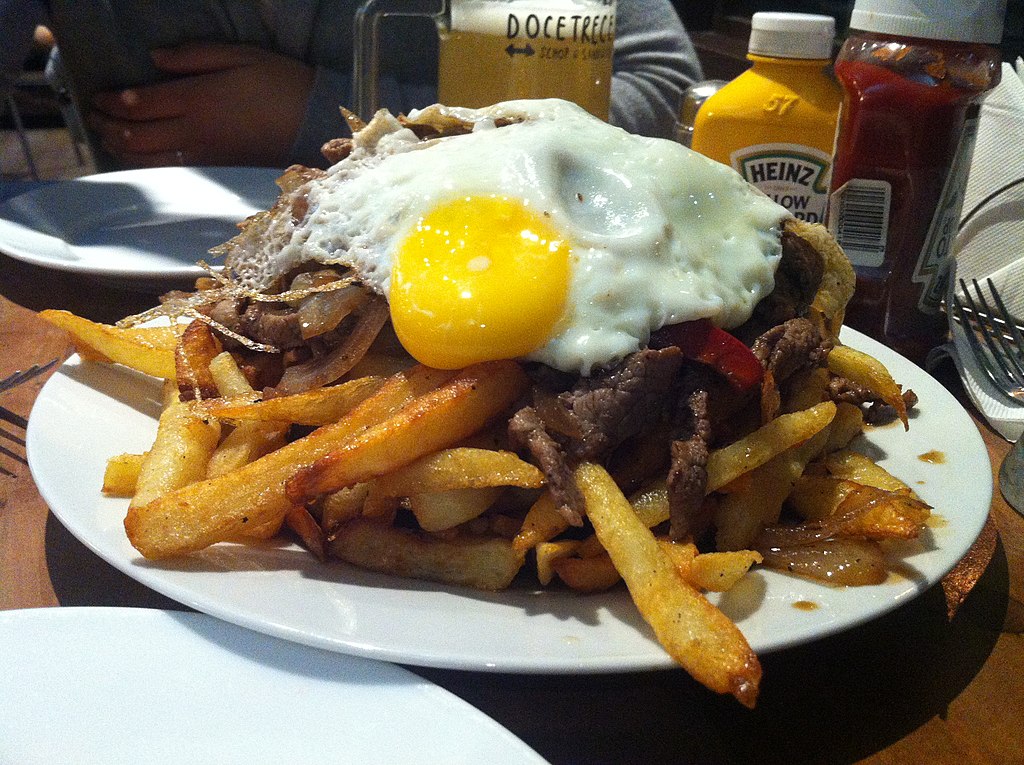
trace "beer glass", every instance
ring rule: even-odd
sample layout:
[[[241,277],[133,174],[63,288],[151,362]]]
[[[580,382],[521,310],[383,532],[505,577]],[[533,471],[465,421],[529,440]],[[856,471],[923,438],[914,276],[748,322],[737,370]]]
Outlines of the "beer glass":
[[[379,107],[379,64],[378,23],[388,15],[428,15],[435,20],[439,36],[438,101],[450,106],[480,107],[511,99],[555,97],[573,101],[602,119],[608,119],[615,24],[615,0],[367,0],[356,13],[354,78],[357,112],[366,119]]]

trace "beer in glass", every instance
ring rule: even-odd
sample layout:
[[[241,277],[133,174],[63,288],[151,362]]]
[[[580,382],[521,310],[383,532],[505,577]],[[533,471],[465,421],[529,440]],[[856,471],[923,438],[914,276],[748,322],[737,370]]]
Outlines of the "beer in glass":
[[[615,24],[615,0],[451,0],[448,13],[438,18],[440,41],[439,82],[439,101],[449,106],[482,107],[504,100],[555,97],[573,101],[600,118],[608,119]]]

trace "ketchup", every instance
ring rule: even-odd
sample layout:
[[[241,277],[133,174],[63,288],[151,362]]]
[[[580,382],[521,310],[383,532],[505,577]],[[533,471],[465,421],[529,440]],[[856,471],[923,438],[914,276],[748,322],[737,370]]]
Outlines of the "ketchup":
[[[988,44],[929,39],[855,30],[843,45],[833,69],[845,93],[837,133],[828,214],[829,228],[856,268],[857,290],[847,310],[846,323],[886,343],[912,360],[922,362],[929,349],[941,343],[949,326],[939,306],[945,293],[950,248],[959,219],[973,144],[980,96],[997,84],[1000,72],[1000,53]]]

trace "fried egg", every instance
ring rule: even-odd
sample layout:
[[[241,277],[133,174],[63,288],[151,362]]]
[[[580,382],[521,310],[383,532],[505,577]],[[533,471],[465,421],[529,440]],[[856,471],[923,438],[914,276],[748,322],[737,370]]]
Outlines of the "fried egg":
[[[781,254],[780,225],[788,213],[731,170],[674,142],[631,135],[562,100],[508,102],[477,110],[431,107],[434,116],[472,123],[472,132],[422,141],[390,115],[381,113],[354,137],[354,152],[309,184],[305,217],[289,223],[285,245],[240,275],[258,289],[275,274],[309,261],[349,265],[368,288],[388,298],[394,331],[408,352],[421,363],[438,368],[456,368],[483,361],[512,358],[539,361],[564,371],[586,375],[644,346],[653,329],[703,317],[724,328],[739,326],[774,285],[774,271]]]

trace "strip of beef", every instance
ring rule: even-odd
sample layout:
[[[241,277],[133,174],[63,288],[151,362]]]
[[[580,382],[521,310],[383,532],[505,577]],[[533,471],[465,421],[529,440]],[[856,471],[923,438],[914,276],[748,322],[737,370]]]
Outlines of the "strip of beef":
[[[354,143],[352,139],[348,137],[340,137],[329,140],[321,148],[321,153],[331,165],[336,164],[350,155],[354,147]]]
[[[590,378],[583,378],[570,390],[559,395],[558,400],[575,426],[579,435],[570,439],[567,445],[568,454],[580,461],[602,459],[622,441],[647,429],[665,416],[667,408],[674,399],[674,384],[684,359],[678,347],[669,347],[657,350],[644,349],[629,355],[619,365]]]
[[[514,416],[509,426],[509,434],[514,443],[528,450],[545,475],[561,512],[573,523],[579,522],[585,511],[581,498],[572,479],[572,469],[582,461],[602,461],[618,445],[630,437],[645,431],[665,417],[675,397],[675,382],[684,358],[677,347],[656,350],[646,349],[630,354],[619,364],[590,378],[582,378],[570,389],[553,396],[540,390],[534,406],[525,407]]]
[[[794,318],[772,328],[756,339],[752,346],[753,352],[778,385],[798,371],[821,365],[834,345],[834,341],[807,318]]]
[[[759,392],[756,387],[746,391],[737,390],[720,374],[704,364],[686,364],[683,369],[680,380],[678,397],[681,406],[695,393],[703,391],[707,394],[707,415],[709,427],[706,436],[709,446],[713,448],[729,443],[746,433],[760,421]]]
[[[773,291],[758,303],[750,319],[744,327],[737,331],[737,335],[748,340],[770,328],[797,317],[805,316],[820,286],[825,266],[822,256],[809,242],[784,227],[781,237],[782,255],[775,274],[775,285]]]
[[[584,504],[583,499],[574,481],[572,469],[561,447],[547,430],[543,421],[532,406],[527,406],[520,409],[510,420],[508,430],[512,443],[526,449],[531,455],[544,474],[550,491],[559,511],[571,525],[582,526]]]
[[[865,421],[874,425],[886,424],[893,421],[897,415],[893,407],[878,399],[875,394],[863,387],[855,384],[844,378],[834,377],[829,381],[828,394],[831,400],[838,402],[845,402],[860,406],[867,406],[864,412]],[[918,398],[913,390],[909,389],[901,393],[908,411],[914,408],[918,402]]]
[[[709,454],[708,442],[710,437],[711,424],[708,412],[708,391],[700,390],[690,394],[686,399],[679,416],[681,433],[671,444],[671,464],[668,475],[668,490],[670,517],[670,534],[673,539],[698,536],[704,532],[710,523],[710,516],[703,511],[707,482],[707,462]]]
[[[198,309],[219,324],[236,333],[253,341],[283,349],[301,348],[308,343],[302,336],[301,325],[297,312],[292,308],[284,305],[264,302],[250,302],[243,298],[229,297]],[[225,338],[226,342],[231,345],[230,338]]]

